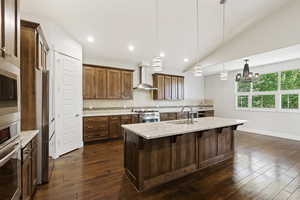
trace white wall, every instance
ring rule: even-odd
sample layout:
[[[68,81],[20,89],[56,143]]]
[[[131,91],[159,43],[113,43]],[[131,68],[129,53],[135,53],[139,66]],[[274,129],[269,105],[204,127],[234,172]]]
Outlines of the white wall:
[[[300,28],[299,24],[300,14],[300,0],[291,0],[289,3],[278,10],[258,23],[250,27],[232,40],[222,46],[209,56],[201,60],[201,63],[205,65],[212,65],[246,57],[266,52],[273,51],[273,50],[300,44]]]
[[[185,104],[194,105],[198,105],[203,102],[204,98],[204,78],[195,77],[192,72],[182,73],[179,71],[169,69],[169,70],[161,72],[162,73],[185,76],[185,101],[154,101],[152,97],[151,92],[147,91],[142,91],[134,90],[133,100],[123,101],[125,100],[84,100],[84,108],[93,107],[106,107],[141,106],[168,106],[187,105]],[[138,72],[138,68],[135,66],[131,66],[119,64],[115,64],[103,63],[99,61],[90,60],[85,58],[84,63],[89,64],[101,65],[135,70],[133,80],[133,85],[136,86],[139,81]],[[149,68],[144,68],[144,74],[147,74],[147,76],[143,77],[143,81],[153,85],[152,77],[152,73],[155,73]]]
[[[30,13],[26,13],[22,12],[21,15],[21,19],[22,19],[38,23],[40,23],[42,27],[44,33],[51,50],[55,50],[56,51],[81,60],[82,60],[82,47],[80,43],[79,43],[75,40],[65,31],[59,26],[54,23],[54,22],[47,18],[42,16],[38,16]]]
[[[245,131],[263,134],[292,139],[300,140],[300,128],[299,124],[300,120],[300,113],[267,112],[247,111],[236,110],[235,103],[235,84],[234,79],[237,71],[229,73],[229,81],[221,81],[218,75],[209,76],[205,77],[205,95],[207,99],[213,99],[215,107],[217,116],[231,118],[244,119],[249,121],[243,126],[240,129]],[[300,60],[294,60],[287,62],[263,66],[252,69],[253,72],[265,73],[281,71],[291,69],[300,69]]]

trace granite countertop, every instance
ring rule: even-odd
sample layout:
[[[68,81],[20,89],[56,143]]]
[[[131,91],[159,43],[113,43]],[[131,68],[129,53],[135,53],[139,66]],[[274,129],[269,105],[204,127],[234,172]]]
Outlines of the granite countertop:
[[[123,115],[132,115],[137,114],[136,112],[132,112],[132,111],[128,109],[123,109],[125,110],[87,110],[83,112],[83,117],[88,117],[105,116]],[[177,107],[179,108],[157,108],[153,110],[157,110],[161,113],[179,112],[181,112],[182,107]],[[210,111],[215,109],[212,107],[208,107],[204,108],[198,107],[200,108],[194,108],[193,111]]]
[[[225,118],[213,117],[207,117],[203,118],[198,118],[194,120],[196,122],[193,124],[185,124],[179,123],[185,120],[178,120],[162,122],[152,123],[135,124],[127,125],[121,125],[124,129],[132,132],[146,139],[153,139],[183,134],[190,133],[207,130],[211,129],[224,127],[237,125],[241,125],[247,122],[246,120],[229,119]]]
[[[21,148],[27,147],[26,146],[39,132],[39,130],[31,130],[29,131],[22,131],[20,135],[21,141]]]

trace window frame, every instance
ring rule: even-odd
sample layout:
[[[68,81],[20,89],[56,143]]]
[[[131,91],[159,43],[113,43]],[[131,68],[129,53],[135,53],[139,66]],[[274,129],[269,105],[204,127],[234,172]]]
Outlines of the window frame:
[[[253,83],[251,83],[251,85],[250,92],[238,92],[238,84],[235,80],[234,82],[235,90],[235,107],[237,111],[243,111],[264,112],[273,112],[294,113],[300,113],[300,89],[294,90],[281,90],[281,78],[282,72],[296,70],[299,68],[295,68],[297,69],[285,70],[277,72],[273,72],[263,73],[265,74],[278,73],[278,87],[277,91],[259,92],[255,92],[253,89]],[[258,95],[275,95],[275,108],[256,108],[252,106],[252,97]],[[285,109],[280,106],[282,106],[281,97],[282,95],[286,95],[289,94],[297,94],[299,97],[298,105],[298,109]],[[238,107],[238,97],[241,96],[248,96],[248,108]]]

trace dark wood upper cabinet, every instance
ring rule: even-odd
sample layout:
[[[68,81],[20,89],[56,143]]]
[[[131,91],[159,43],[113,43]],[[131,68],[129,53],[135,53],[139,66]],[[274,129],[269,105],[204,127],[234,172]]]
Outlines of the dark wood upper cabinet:
[[[84,67],[83,74],[83,89],[84,87],[83,93],[84,99],[95,99],[96,97],[95,88],[94,90],[95,84],[95,69],[91,67]]]
[[[120,99],[121,97],[121,72],[120,70],[116,70],[111,69],[107,70],[107,90],[108,88],[107,94],[107,98],[110,99]]]
[[[94,68],[95,70],[95,85],[93,89],[96,91],[96,99],[105,99],[107,96],[107,71],[105,69],[101,68]]]
[[[171,100],[172,98],[172,77],[170,76],[165,76],[164,80],[165,78],[165,100]]]
[[[128,71],[122,71],[121,74],[121,81],[122,81],[121,83],[122,89],[121,91],[122,99],[132,99],[133,97],[133,73]]]
[[[173,75],[172,80],[172,100],[177,100],[178,98],[178,77],[174,77]]]
[[[184,77],[180,76],[171,75],[163,74],[153,74],[153,83],[154,87],[159,88],[153,92],[153,99],[156,100],[183,100],[184,98]]]
[[[156,100],[164,100],[165,98],[165,76],[163,75],[154,74],[153,77],[153,86],[158,89],[153,91],[153,98]]]
[[[37,121],[38,117],[37,108],[39,105],[37,101],[37,95],[36,80],[37,80],[36,73],[39,71],[38,62],[40,55],[38,53],[39,45],[39,41],[43,40],[44,55],[43,59],[45,64],[44,67],[46,66],[47,53],[49,49],[42,30],[40,24],[32,22],[22,20],[21,23],[21,63],[20,67],[21,73],[21,130],[32,130],[37,129]]]
[[[178,87],[178,100],[184,100],[184,78],[182,77],[178,77],[178,85],[177,83]]]
[[[1,47],[2,57],[6,59],[9,62],[15,65],[20,66],[20,1],[18,0],[1,0]]]
[[[83,98],[86,99],[133,99],[133,71],[131,70],[120,69],[114,68],[106,67],[91,65],[84,65],[83,72]]]

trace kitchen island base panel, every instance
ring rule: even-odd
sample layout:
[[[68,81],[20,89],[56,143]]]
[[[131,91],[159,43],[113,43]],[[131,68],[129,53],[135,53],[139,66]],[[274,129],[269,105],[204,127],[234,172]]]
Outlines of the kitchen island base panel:
[[[148,140],[141,137],[125,129],[124,142],[124,164],[125,172],[131,181],[139,191],[143,191],[179,178],[225,161],[233,158],[234,154],[234,132],[238,126],[232,126],[193,133],[189,133],[181,135],[172,136]]]

